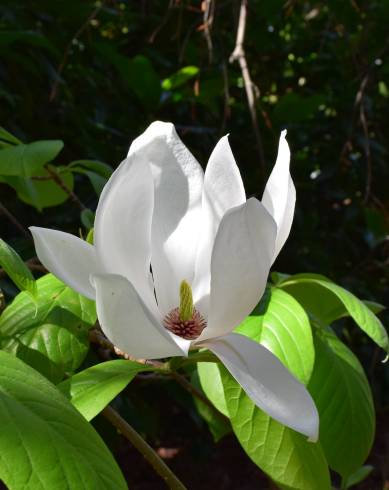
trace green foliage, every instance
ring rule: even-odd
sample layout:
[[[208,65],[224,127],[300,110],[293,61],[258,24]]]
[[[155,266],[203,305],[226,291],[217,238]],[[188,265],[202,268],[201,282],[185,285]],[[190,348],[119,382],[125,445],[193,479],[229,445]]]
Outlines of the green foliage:
[[[370,451],[374,436],[375,426],[375,417],[371,391],[365,374],[359,362],[352,352],[332,333],[318,328],[315,337],[315,350],[316,358],[314,371],[308,387],[314,399],[319,412],[320,420],[320,441],[330,467],[346,478],[355,472],[365,461]]]
[[[87,331],[96,322],[95,304],[72,290],[52,275],[48,274],[37,281],[37,295],[34,303],[29,295],[23,292],[19,294],[0,316],[0,345],[2,349],[12,353],[43,374],[54,382],[61,381],[66,373],[70,373],[79,367],[86,355],[89,347]]]
[[[187,66],[180,69],[176,72],[167,78],[162,81],[162,88],[165,90],[171,90],[181,86],[189,80],[196,76],[199,72],[199,68],[195,66]]]
[[[32,296],[34,298],[37,292],[37,288],[35,280],[31,272],[17,253],[13,248],[1,239],[0,240],[0,265],[10,277],[18,287],[20,289],[29,292]]]
[[[329,324],[338,318],[344,315],[345,309],[362,330],[383,349],[389,353],[389,342],[388,335],[385,328],[380,321],[370,309],[353,294],[324,277],[316,274],[299,274],[289,277],[280,283],[278,286],[285,290],[295,297],[304,307],[308,312],[325,324]]]
[[[235,331],[249,337],[263,345],[277,356],[293,373],[301,382],[308,384],[313,368],[315,356],[311,328],[307,315],[302,307],[293,297],[281,290],[274,289],[271,293],[271,298],[263,315],[249,316]]]
[[[127,488],[117,464],[99,436],[58,390],[42,376],[18,359],[7,353],[0,351],[0,415],[2,422],[0,444],[0,477],[10,490],[46,490],[71,488],[83,490],[118,490]]]
[[[67,379],[58,385],[59,390],[67,396],[80,413],[89,421],[104,409],[131,381],[135,377],[137,373],[152,370],[153,368],[148,367],[143,364],[126,360],[114,360],[98,364],[78,373]]]

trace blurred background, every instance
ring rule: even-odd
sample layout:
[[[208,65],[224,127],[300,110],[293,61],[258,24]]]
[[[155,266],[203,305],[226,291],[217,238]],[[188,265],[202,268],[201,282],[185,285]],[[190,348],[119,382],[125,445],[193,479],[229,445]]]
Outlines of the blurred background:
[[[1,234],[27,261],[36,254],[24,229],[32,224],[85,235],[92,222],[101,187],[126,154],[131,141],[156,119],[174,122],[180,136],[204,167],[217,139],[227,133],[248,194],[260,197],[276,156],[279,132],[286,128],[292,153],[291,172],[297,188],[297,208],[291,235],[273,269],[284,273],[317,272],[329,277],[361,297],[387,304],[389,297],[388,185],[389,97],[389,0],[335,0],[321,1],[248,0],[246,19],[240,16],[240,0],[138,0],[134,1],[40,0],[0,0],[0,125],[24,143],[40,140],[63,140],[64,146],[49,169],[34,177],[0,174]],[[181,475],[188,474],[193,488],[265,488],[268,484],[230,435],[215,443],[186,396],[178,387],[157,385],[151,389],[139,380],[118,402],[131,420]],[[389,458],[389,373],[380,362],[382,354],[352,324],[344,320],[336,327],[364,365],[374,392],[379,428],[377,439],[370,461],[376,469],[360,488],[384,488]],[[131,484],[140,489],[158,489],[160,484],[139,456],[120,439],[107,434],[103,421],[97,420],[98,429],[111,440],[112,447]],[[8,299],[17,293],[11,283],[1,278],[1,288]],[[6,147],[10,137],[3,133],[0,145]],[[381,318],[388,325],[388,314],[382,313]]]

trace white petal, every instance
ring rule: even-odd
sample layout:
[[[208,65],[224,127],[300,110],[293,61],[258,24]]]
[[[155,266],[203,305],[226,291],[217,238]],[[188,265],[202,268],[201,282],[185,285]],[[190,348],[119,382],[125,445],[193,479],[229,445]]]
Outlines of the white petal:
[[[203,343],[217,355],[231,374],[242,387],[246,393],[255,404],[273,418],[285,425],[305,435],[312,441],[317,441],[319,428],[319,416],[315,405],[305,386],[294,378],[279,360],[268,350],[263,346],[241,335],[235,334],[230,334],[224,337]]]
[[[111,274],[92,275],[91,280],[96,290],[96,303],[98,318],[103,331],[109,340],[117,347],[128,354],[137,358],[155,359],[165,357],[186,355],[191,342],[172,335],[164,328],[152,314],[142,300],[131,283],[123,276]]]
[[[90,274],[102,272],[102,266],[98,262],[94,247],[83,240],[73,235],[55,230],[37,227],[33,226],[29,228],[33,236],[35,246],[37,255],[42,264],[51,272],[65,283],[78,292],[91,299],[95,299],[95,292],[89,280]]]
[[[266,185],[262,198],[262,202],[274,219],[277,224],[277,235],[273,261],[275,260],[289,235],[293,219],[295,206],[296,194],[295,188],[289,171],[290,161],[290,152],[288,144],[286,140],[286,132],[284,129],[281,133],[279,143],[278,156],[274,167]]]
[[[276,231],[276,226],[272,218],[260,202],[254,198],[250,198],[246,203],[227,212],[220,224],[216,237],[212,253],[210,307],[208,321],[208,325],[199,338],[201,340],[222,335],[231,331],[242,322],[245,317],[249,315],[260,299],[264,292],[274,250]]]
[[[94,238],[97,254],[108,272],[125,276],[136,288],[150,309],[156,312],[156,305],[153,290],[149,280],[151,256],[151,225],[154,201],[153,179],[149,165],[144,163],[141,157],[134,152],[131,156],[126,159],[113,174],[104,188],[100,198],[96,213]]]
[[[242,180],[228,141],[228,136],[224,136],[219,140],[210,157],[205,173],[202,200],[202,228],[196,262],[196,268],[194,288],[194,298],[198,308],[202,311],[203,315],[207,313],[210,287],[211,268],[210,264],[213,245],[220,222],[225,213],[233,207],[243,204],[247,200]]]
[[[183,278],[192,284],[194,274],[195,262],[201,215],[201,201],[203,182],[203,172],[197,161],[180,140],[172,124],[160,122],[155,122],[132,144],[130,151],[130,155],[135,151],[145,163],[149,163],[152,171],[155,189],[154,200],[154,209],[152,225],[152,269],[157,298],[159,307],[163,314],[178,306],[179,298],[179,286]]]

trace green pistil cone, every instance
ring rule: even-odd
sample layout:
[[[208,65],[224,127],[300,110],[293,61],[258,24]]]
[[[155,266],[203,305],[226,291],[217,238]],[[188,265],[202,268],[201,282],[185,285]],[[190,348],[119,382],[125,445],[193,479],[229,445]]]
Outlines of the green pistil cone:
[[[187,281],[183,280],[180,285],[180,297],[179,316],[182,321],[186,321],[191,319],[193,315],[194,306],[193,305],[193,299],[191,287]]]

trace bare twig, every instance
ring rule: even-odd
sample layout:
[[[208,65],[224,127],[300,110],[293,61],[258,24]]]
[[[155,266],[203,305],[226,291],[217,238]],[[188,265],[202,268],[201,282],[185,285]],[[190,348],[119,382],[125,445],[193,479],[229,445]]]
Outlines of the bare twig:
[[[63,54],[61,61],[58,66],[57,71],[57,77],[54,83],[49,96],[49,101],[52,102],[56,97],[58,93],[58,89],[60,81],[61,75],[66,65],[72,46],[85,30],[93,19],[94,19],[102,8],[105,2],[101,2],[91,13],[84,22],[75,33],[72,38],[67,45]]]
[[[265,175],[266,166],[264,156],[262,140],[259,128],[256,110],[256,99],[255,88],[251,78],[246,58],[244,47],[244,42],[247,19],[247,0],[241,0],[240,10],[235,47],[229,59],[230,63],[238,60],[241,70],[244,84],[255,138],[262,174]]]
[[[77,196],[67,185],[54,168],[55,167],[50,167],[49,165],[45,165],[45,167],[52,179],[69,197],[72,202],[77,206],[78,206],[81,211],[86,210],[87,208],[81,201]]]
[[[148,41],[150,44],[154,43],[156,37],[164,26],[166,25],[167,21],[168,21],[174,7],[174,0],[169,0],[169,4],[166,11],[165,15],[162,20],[161,22],[155,29],[150,36],[149,35]]]
[[[13,214],[0,202],[0,213],[4,215],[28,240],[31,240],[31,236],[27,229],[23,226]]]
[[[151,447],[135,430],[130,424],[126,421],[111,407],[107,406],[102,412],[105,418],[138,450],[165,482],[170,489],[177,490],[185,490],[186,488],[171,470]]]
[[[201,29],[203,30],[208,49],[208,59],[210,65],[213,59],[213,44],[211,34],[211,30],[214,18],[214,11],[215,5],[213,0],[204,0],[202,6],[203,12],[203,23]]]

